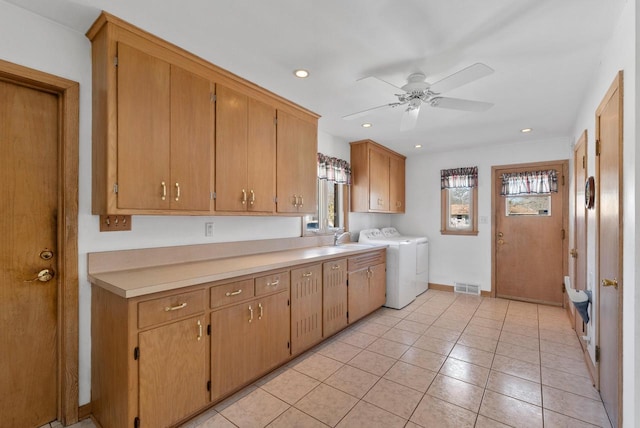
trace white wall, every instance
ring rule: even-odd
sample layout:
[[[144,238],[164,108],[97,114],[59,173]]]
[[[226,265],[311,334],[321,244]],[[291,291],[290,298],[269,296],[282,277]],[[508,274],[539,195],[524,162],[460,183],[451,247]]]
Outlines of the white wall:
[[[636,147],[637,143],[636,128],[639,98],[637,94],[637,87],[638,35],[636,31],[639,13],[634,2],[627,0],[611,40],[602,53],[598,69],[592,70],[591,89],[586,95],[576,121],[573,133],[576,140],[585,128],[588,134],[588,175],[595,175],[595,112],[618,71],[622,69],[624,73],[623,94],[624,98],[623,163],[623,268],[623,393],[623,427],[636,427],[640,421],[640,411],[636,397],[640,390],[640,382],[635,374],[640,372],[640,361],[636,361],[636,356],[640,354],[640,290],[637,285],[638,279],[637,268],[640,264],[639,238],[636,226],[640,186],[640,177],[636,172],[640,154]],[[597,226],[595,210],[590,210],[588,215],[587,258],[588,282],[587,287],[594,290],[594,308],[597,308],[597,281],[596,244]],[[589,334],[594,337],[589,346],[590,355],[594,361],[596,339],[595,332],[590,330]],[[598,312],[593,311],[595,318]]]
[[[452,285],[456,282],[467,282],[481,285],[482,290],[491,290],[491,166],[553,160],[568,159],[570,154],[570,141],[563,139],[491,146],[480,148],[421,155],[407,159],[406,178],[406,214],[402,216],[394,216],[392,222],[404,235],[427,235],[429,239],[430,283]],[[478,198],[479,232],[477,236],[440,235],[441,210],[440,203],[440,170],[450,168],[478,166]]]

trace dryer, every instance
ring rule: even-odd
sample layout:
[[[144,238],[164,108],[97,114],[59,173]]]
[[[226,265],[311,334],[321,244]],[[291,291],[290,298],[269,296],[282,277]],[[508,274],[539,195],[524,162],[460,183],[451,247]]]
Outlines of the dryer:
[[[425,236],[413,236],[401,235],[395,227],[387,227],[381,229],[382,234],[387,238],[416,241],[416,273],[415,278],[417,295],[421,294],[428,289],[429,275],[428,242],[428,238]]]
[[[385,306],[396,309],[400,309],[411,303],[417,296],[415,276],[416,266],[416,242],[408,239],[385,238],[380,229],[368,229],[360,231],[358,242],[367,243],[373,243],[387,245],[386,268],[386,299]]]

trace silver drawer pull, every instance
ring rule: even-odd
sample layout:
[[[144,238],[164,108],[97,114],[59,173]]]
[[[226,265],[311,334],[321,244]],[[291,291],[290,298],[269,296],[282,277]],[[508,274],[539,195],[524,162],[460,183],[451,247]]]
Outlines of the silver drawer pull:
[[[279,280],[277,280],[273,282],[269,282],[268,281],[267,286],[275,286],[279,285]]]
[[[238,289],[238,290],[232,292],[228,292],[225,294],[227,297],[234,296],[238,295],[242,293],[242,289]]]
[[[186,307],[187,306],[187,302],[184,302],[175,306],[165,307],[165,312],[174,311],[182,309]]]
[[[306,272],[308,273],[303,273],[302,276],[304,277],[308,277],[312,276],[313,273],[311,272]]]

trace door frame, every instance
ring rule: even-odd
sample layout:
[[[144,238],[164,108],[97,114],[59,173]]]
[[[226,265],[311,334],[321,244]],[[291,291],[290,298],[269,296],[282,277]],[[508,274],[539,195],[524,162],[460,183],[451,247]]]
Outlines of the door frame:
[[[2,60],[0,60],[0,80],[22,85],[54,94],[58,97],[59,130],[58,141],[58,179],[57,246],[59,255],[57,265],[58,289],[57,296],[57,325],[58,329],[57,346],[58,374],[57,379],[57,419],[65,425],[78,422],[78,313],[78,245],[77,241],[78,227],[79,100],[79,83]]]
[[[501,165],[492,166],[491,173],[491,273],[491,291],[490,296],[496,298],[497,293],[496,280],[496,253],[497,249],[495,235],[496,237],[496,212],[497,198],[501,197],[495,193],[495,181],[497,177],[497,171],[509,168],[524,168],[537,167],[544,169],[551,165],[562,164],[562,182],[559,191],[563,200],[562,226],[565,233],[563,243],[562,257],[563,275],[567,275],[568,271],[568,205],[569,203],[567,182],[569,170],[569,161],[565,158],[560,160]]]

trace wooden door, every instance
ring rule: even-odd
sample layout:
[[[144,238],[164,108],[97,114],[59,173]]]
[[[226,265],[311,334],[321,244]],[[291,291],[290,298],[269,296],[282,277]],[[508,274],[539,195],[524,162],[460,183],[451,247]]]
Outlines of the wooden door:
[[[573,260],[573,265],[571,283],[574,288],[584,291],[587,287],[587,225],[586,221],[587,213],[587,209],[585,203],[585,183],[587,179],[587,134],[585,130],[574,148],[574,181],[575,185],[574,194],[574,246],[570,252]],[[565,296],[565,304],[571,318],[574,322],[574,326],[579,338],[587,334],[586,325],[580,316],[575,312],[574,307]],[[586,343],[581,339],[582,348],[586,351]]]
[[[383,306],[386,302],[386,264],[382,264],[374,265],[369,268],[370,273],[369,276],[369,313]]]
[[[322,265],[318,264],[307,267],[296,269],[291,271],[291,346],[292,356],[305,350],[322,340]]]
[[[247,165],[248,148],[247,144],[248,130],[248,97],[244,94],[230,89],[218,84],[216,90],[216,165],[215,170],[216,180],[216,198],[215,207],[216,211],[229,211],[233,212],[246,211],[248,202]]]
[[[277,115],[276,191],[277,197],[277,211],[281,213],[312,213],[316,210],[317,152],[317,127],[315,123],[303,120],[291,114],[278,110]]]
[[[598,198],[596,203],[598,214],[598,318],[600,355],[599,368],[599,381],[601,396],[606,410],[613,427],[622,426],[621,413],[622,361],[622,331],[621,310],[623,294],[622,261],[622,243],[622,160],[622,72],[620,72],[596,112],[596,139],[599,143],[599,153],[596,147],[597,194]]]
[[[405,213],[405,159],[400,157],[390,156],[390,165],[389,178],[390,182],[389,189],[389,207],[391,212]]]
[[[254,300],[216,311],[211,314],[211,400],[215,400],[237,388],[253,375],[254,347],[255,337],[253,323],[257,317],[256,312],[257,306]]]
[[[43,269],[55,270],[59,262],[57,245],[58,179],[58,144],[59,128],[58,99],[55,95],[4,81],[0,81],[0,197],[1,212],[0,225],[0,301],[4,307],[0,311],[0,366],[2,370],[0,377],[0,425],[15,427],[40,426],[57,418],[57,322],[58,286],[56,273],[49,281],[34,280]]]
[[[342,259],[323,263],[323,337],[327,338],[347,326],[347,259]]]
[[[211,173],[213,149],[214,123],[214,112],[212,100],[213,84],[203,78],[172,65],[171,70],[171,151],[170,156],[171,162],[170,201],[171,209],[179,210],[206,211],[210,210]]]
[[[170,64],[122,43],[118,43],[117,92],[118,114],[118,192],[118,208],[127,209],[170,209],[170,126],[171,122],[170,105]]]
[[[290,355],[290,315],[289,292],[281,292],[269,296],[263,297],[258,300],[256,330],[256,340],[255,345],[256,365],[259,369],[259,374],[264,373],[276,367],[286,360]]]
[[[271,213],[275,211],[276,183],[276,127],[275,123],[276,113],[273,107],[253,99],[248,99],[248,129],[247,174],[248,199],[247,210],[254,212],[264,212]]]
[[[203,407],[207,402],[208,395],[207,386],[208,377],[206,324],[203,316],[184,320],[143,332],[139,334],[140,357],[139,362],[139,415],[141,427],[164,427],[173,425]]]
[[[348,275],[348,322],[353,323],[360,319],[364,316],[369,313],[369,283],[368,278],[369,272],[367,267],[347,273]]]
[[[563,302],[564,273],[566,269],[565,243],[566,195],[563,181],[568,167],[566,160],[553,163],[551,162],[499,168],[494,169],[495,233],[495,273],[496,295],[500,297],[562,306]],[[558,177],[558,192],[550,194],[550,214],[531,214],[530,208],[538,210],[535,198],[548,198],[548,196],[537,196],[520,204],[526,214],[506,215],[506,197],[500,196],[503,174],[517,172],[537,171],[538,170],[556,170]],[[514,208],[513,212],[520,213]]]
[[[369,208],[373,211],[389,211],[389,156],[381,151],[373,149],[369,149],[369,186],[370,190],[369,197]]]

